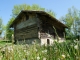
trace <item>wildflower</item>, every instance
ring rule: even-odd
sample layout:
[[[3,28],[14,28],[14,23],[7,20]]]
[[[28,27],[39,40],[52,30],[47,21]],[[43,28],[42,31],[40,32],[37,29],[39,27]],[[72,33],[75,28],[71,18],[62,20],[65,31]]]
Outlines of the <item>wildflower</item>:
[[[2,60],[2,56],[0,56],[0,60]]]
[[[19,56],[20,58],[22,54],[19,52]]]
[[[22,60],[26,60],[24,57]]]
[[[73,43],[69,46],[73,47],[75,45]]]
[[[63,54],[62,57],[63,58],[67,57]]]
[[[76,60],[79,60],[79,58],[80,57],[76,56]]]
[[[5,51],[6,48],[5,47],[1,49],[1,51]]]
[[[35,43],[33,40],[32,44],[34,45]]]
[[[42,53],[47,53],[47,50],[43,50]]]
[[[54,40],[54,42],[57,42],[57,40]]]
[[[75,42],[76,44],[76,40],[72,40]]]
[[[24,45],[27,47],[25,48],[29,48],[29,45],[28,44]]]
[[[26,50],[23,51],[26,52]]]
[[[38,55],[37,60],[40,60],[40,57]]]
[[[58,37],[59,40],[62,40],[60,39],[62,38]]]
[[[36,47],[34,50],[37,52],[37,51]]]
[[[9,53],[12,52],[13,52],[13,50],[12,46],[8,47],[7,48]]]
[[[67,57],[70,57],[69,53],[68,55],[67,53]]]
[[[44,50],[45,54],[47,51],[48,50]]]
[[[46,58],[43,58],[43,60],[46,60]]]
[[[60,43],[64,42],[64,40],[59,40],[58,43]]]
[[[77,49],[78,49],[78,45],[75,45],[74,48]]]
[[[75,40],[78,41],[78,39]]]
[[[28,51],[25,53],[28,55],[30,55],[30,52]]]
[[[59,57],[58,60],[61,60]]]
[[[78,43],[79,41],[78,40],[74,40],[74,43]]]

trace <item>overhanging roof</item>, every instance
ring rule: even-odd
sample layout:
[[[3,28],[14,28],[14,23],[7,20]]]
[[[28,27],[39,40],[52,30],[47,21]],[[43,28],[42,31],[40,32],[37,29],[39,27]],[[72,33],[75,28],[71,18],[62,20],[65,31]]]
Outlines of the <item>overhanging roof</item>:
[[[51,15],[44,11],[40,11],[30,10],[22,10],[19,14],[15,19],[11,25],[10,26],[10,27],[14,27],[12,26],[19,20],[17,19],[21,17],[20,16],[24,13],[32,13],[39,14],[43,16],[47,16],[45,17],[50,19],[49,20],[51,19],[54,23],[55,20],[55,22],[65,28],[66,28],[68,27],[55,18],[51,16]]]

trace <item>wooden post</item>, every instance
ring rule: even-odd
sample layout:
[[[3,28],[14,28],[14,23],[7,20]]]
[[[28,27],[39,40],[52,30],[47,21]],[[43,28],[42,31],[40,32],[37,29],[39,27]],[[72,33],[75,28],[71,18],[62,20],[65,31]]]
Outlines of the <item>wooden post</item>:
[[[12,45],[14,42],[14,35],[12,33]]]

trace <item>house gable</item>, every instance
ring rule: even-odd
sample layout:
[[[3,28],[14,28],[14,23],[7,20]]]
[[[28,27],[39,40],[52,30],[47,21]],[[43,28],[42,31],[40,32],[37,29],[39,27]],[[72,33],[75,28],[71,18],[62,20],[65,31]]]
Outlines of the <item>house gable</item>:
[[[53,41],[51,40],[56,39],[57,35],[56,36],[55,29],[56,29],[57,34],[58,32],[59,37],[64,38],[64,34],[63,33],[65,32],[65,28],[68,26],[66,26],[60,22],[55,18],[46,13],[47,12],[41,11],[21,11],[21,13],[17,16],[13,22],[10,27],[14,27],[14,37],[15,41],[18,40],[22,40],[31,39],[32,41],[32,38],[40,39],[41,41],[46,40],[47,42],[47,39],[49,43],[49,40]]]

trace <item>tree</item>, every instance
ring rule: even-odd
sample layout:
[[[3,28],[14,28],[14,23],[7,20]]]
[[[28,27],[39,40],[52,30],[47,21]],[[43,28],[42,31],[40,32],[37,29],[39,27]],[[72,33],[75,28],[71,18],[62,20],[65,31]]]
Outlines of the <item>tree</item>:
[[[64,18],[60,20],[64,22],[64,25],[65,23],[68,27],[67,31],[66,29],[67,33],[67,36],[70,37],[74,37],[72,36],[76,37],[77,35],[77,31],[76,26],[78,26],[75,22],[80,20],[79,16],[78,11],[75,7],[70,8],[68,9],[68,13],[63,17]]]
[[[39,6],[40,5],[33,4],[32,6],[24,4],[20,4],[22,5],[15,5],[13,9],[12,10],[12,17],[16,17],[21,11],[22,10],[34,10],[41,11],[39,10],[44,11],[45,11],[49,13],[51,15],[55,17],[55,13],[50,10],[46,10],[46,9]]]
[[[8,23],[7,26],[6,33],[6,37],[10,39],[11,38],[11,34],[14,33],[11,31],[14,31],[9,28],[11,27],[9,27],[12,22],[13,22],[14,18],[16,18],[16,17],[21,11],[22,10],[38,10],[39,12],[39,10],[48,12],[49,14],[55,17],[55,13],[50,10],[44,10],[46,9],[39,6],[40,5],[33,4],[32,6],[24,4],[20,4],[22,5],[15,5],[12,10],[12,17]]]
[[[2,33],[2,18],[0,18],[0,36]]]
[[[5,36],[5,40],[6,38],[10,40],[13,38],[11,38],[13,33],[13,29],[10,28],[11,23],[13,22],[14,18],[11,18],[9,22],[8,20],[8,24],[6,26]]]

